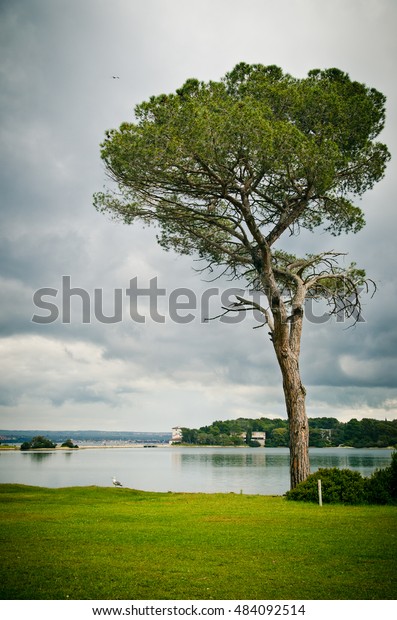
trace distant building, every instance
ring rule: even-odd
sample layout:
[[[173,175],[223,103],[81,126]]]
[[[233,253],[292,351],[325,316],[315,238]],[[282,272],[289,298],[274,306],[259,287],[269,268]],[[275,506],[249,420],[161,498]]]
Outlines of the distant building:
[[[252,432],[252,439],[253,441],[257,441],[263,447],[265,446],[266,438],[266,433],[264,432]]]
[[[171,444],[176,443],[180,443],[182,440],[182,428],[179,426],[177,426],[172,428],[172,437],[170,442]]]
[[[262,431],[258,432],[256,432],[255,431],[251,433],[251,441],[255,441],[259,443],[261,447],[264,447],[266,442],[266,432]],[[247,433],[243,433],[239,436],[246,441],[247,439]]]

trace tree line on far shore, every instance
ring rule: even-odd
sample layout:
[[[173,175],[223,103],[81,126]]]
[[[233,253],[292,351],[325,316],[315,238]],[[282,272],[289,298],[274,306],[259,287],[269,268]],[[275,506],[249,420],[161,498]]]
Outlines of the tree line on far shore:
[[[309,446],[314,447],[326,447],[349,446],[357,448],[374,448],[397,447],[397,420],[388,421],[365,418],[361,420],[353,419],[345,423],[331,417],[320,417],[316,418],[309,418]],[[263,418],[253,419],[239,418],[235,420],[215,421],[210,425],[194,429],[182,427],[182,439],[181,443],[195,445],[209,445],[238,446],[249,445],[253,447],[259,447],[259,443],[252,440],[252,433],[259,432],[266,432],[266,447],[289,447],[289,427],[288,420],[277,418],[273,419]]]

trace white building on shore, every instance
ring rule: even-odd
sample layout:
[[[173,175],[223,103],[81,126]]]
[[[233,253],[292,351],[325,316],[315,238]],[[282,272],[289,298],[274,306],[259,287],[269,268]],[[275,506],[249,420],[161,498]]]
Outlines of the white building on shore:
[[[172,437],[170,443],[171,444],[176,443],[180,443],[182,440],[182,428],[179,426],[177,426],[172,428]]]

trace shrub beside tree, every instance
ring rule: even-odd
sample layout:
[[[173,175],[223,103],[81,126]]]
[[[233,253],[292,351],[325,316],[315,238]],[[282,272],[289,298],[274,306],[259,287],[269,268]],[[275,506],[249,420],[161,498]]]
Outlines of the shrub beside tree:
[[[397,504],[397,451],[392,454],[392,461],[390,466],[386,468],[376,470],[369,479],[366,479],[365,483],[366,499],[368,503],[385,504]]]
[[[349,469],[340,469],[336,468],[321,468],[311,475],[294,489],[287,492],[286,496],[288,500],[314,502],[318,502],[318,480],[321,479],[322,487],[322,499],[324,503],[360,504],[364,502],[364,479],[360,473]]]
[[[347,469],[329,468],[321,468],[293,489],[287,492],[285,496],[288,500],[314,502],[318,503],[318,480],[321,479],[322,493],[322,503],[363,504],[397,504],[397,451],[393,453],[391,465],[385,468],[376,470],[369,478],[365,478],[358,472]]]

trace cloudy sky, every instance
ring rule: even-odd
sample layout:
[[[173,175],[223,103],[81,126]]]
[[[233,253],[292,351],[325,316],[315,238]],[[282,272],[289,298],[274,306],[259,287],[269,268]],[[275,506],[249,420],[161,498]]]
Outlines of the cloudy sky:
[[[105,131],[133,118],[133,106],[155,94],[174,91],[189,77],[218,80],[238,62],[273,64],[300,78],[313,68],[337,67],[387,95],[388,105],[387,127],[381,137],[394,155],[397,135],[397,91],[395,76],[397,4],[392,0],[167,0],[0,0],[1,141],[0,181],[1,185],[0,429],[94,429],[167,431],[176,424],[197,427],[218,419],[285,415],[280,378],[266,330],[255,330],[252,316],[235,325],[215,321],[203,322],[207,289],[217,287],[208,308],[215,316],[220,310],[220,292],[236,285],[226,281],[206,283],[192,260],[164,252],[156,245],[155,230],[116,224],[94,210],[91,196],[108,182],[98,152]],[[346,330],[348,324],[305,322],[301,370],[308,393],[309,416],[333,416],[341,420],[366,417],[393,419],[397,418],[396,335],[397,280],[395,255],[396,221],[396,159],[391,159],[385,179],[361,200],[368,226],[357,235],[335,239],[319,233],[289,240],[287,248],[303,253],[324,249],[345,251],[377,282],[376,296],[364,299],[363,323]],[[151,318],[146,296],[141,296],[137,308],[146,323],[131,319],[126,291],[134,277],[142,290],[154,279],[165,292],[158,300],[158,313],[166,318],[162,324]],[[188,323],[178,324],[169,318],[170,295],[178,288],[189,289],[197,310],[179,310],[180,316],[192,314]],[[115,295],[121,296],[122,311],[116,322],[103,323],[98,312],[112,317]],[[69,305],[66,284],[86,291],[84,304],[76,290]],[[33,295],[41,289],[53,289],[35,295],[53,306],[35,305]],[[51,322],[32,321],[32,316],[56,318]]]

